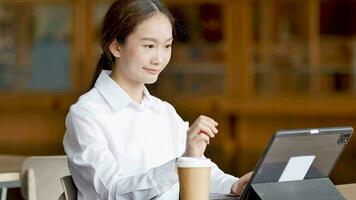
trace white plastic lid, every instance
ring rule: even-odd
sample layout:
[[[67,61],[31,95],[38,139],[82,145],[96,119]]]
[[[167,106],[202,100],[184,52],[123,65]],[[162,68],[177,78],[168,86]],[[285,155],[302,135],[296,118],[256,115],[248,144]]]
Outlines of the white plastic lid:
[[[179,157],[177,161],[177,167],[186,168],[192,168],[207,167],[211,167],[212,165],[212,163],[210,159],[203,158],[185,157]]]

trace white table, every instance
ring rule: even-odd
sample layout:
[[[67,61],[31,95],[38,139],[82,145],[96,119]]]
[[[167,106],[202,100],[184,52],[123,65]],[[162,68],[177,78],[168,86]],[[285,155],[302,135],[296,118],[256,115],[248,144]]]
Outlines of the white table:
[[[1,198],[0,200],[6,200],[7,193],[7,189],[10,188],[18,188],[21,186],[20,181],[20,170],[21,172],[22,163],[26,157],[22,156],[6,155],[0,155],[0,180]]]

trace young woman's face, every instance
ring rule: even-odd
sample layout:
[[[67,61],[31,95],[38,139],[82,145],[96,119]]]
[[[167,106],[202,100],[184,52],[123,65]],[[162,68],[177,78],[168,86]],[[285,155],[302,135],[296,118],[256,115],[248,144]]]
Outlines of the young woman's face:
[[[161,13],[157,13],[150,17],[137,26],[134,32],[127,37],[125,43],[120,45],[120,57],[117,61],[119,62],[119,74],[129,81],[132,81],[141,84],[148,84],[156,82],[158,76],[168,63],[171,57],[172,33],[172,26],[167,16]]]

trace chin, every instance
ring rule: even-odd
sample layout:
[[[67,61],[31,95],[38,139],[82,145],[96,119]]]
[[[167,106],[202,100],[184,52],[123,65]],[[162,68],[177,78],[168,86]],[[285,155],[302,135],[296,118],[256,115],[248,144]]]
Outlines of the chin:
[[[156,82],[157,82],[157,78],[153,78],[151,79],[147,79],[145,82],[145,84],[152,84]]]

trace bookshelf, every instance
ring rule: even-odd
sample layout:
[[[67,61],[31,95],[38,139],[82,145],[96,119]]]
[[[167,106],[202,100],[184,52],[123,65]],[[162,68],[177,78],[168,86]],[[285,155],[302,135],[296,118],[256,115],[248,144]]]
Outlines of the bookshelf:
[[[0,5],[0,121],[1,141],[0,152],[4,154],[53,154],[63,152],[61,142],[64,130],[63,123],[68,106],[75,100],[79,86],[80,75],[77,60],[78,39],[74,28],[78,22],[73,13],[76,7],[77,2],[62,0],[1,0]]]
[[[225,97],[219,101],[219,112],[227,118],[232,119],[233,126],[225,131],[232,133],[230,138],[234,140],[233,148],[228,149],[232,168],[236,174],[243,174],[252,169],[267,144],[271,135],[278,129],[285,129],[313,127],[356,125],[353,119],[356,115],[355,108],[354,76],[355,50],[354,44],[356,32],[350,27],[355,20],[352,14],[356,8],[356,4],[352,1],[328,1],[310,0],[306,1],[286,0],[239,0],[231,3],[230,17],[235,20],[228,19],[229,34],[236,36],[229,41],[228,72]],[[354,161],[354,154],[352,150],[356,143],[353,139],[340,162],[336,167],[332,177],[335,182],[353,181],[356,177],[340,178],[343,170],[347,171]],[[346,27],[328,27],[328,23],[342,22]],[[340,9],[344,14],[340,16]],[[327,16],[334,16],[334,20]],[[338,29],[345,30],[340,33]],[[334,6],[325,5],[330,3]]]
[[[251,22],[249,44],[246,49],[251,58],[246,66],[252,68],[251,93],[258,96],[261,95],[270,96],[271,94],[279,96],[294,94],[305,96],[332,96],[342,94],[353,95],[354,80],[355,46],[355,36],[356,31],[348,29],[355,20],[351,14],[355,9],[355,4],[351,1],[325,1],[313,0],[309,1],[279,0],[269,0],[265,1],[249,1],[249,5],[251,14],[246,14]],[[347,20],[346,24],[336,27],[342,30],[345,29],[344,33],[338,33],[333,26],[338,22],[343,24],[343,20]],[[337,14],[345,11],[344,15]],[[333,7],[327,4],[332,4]]]
[[[71,5],[69,2],[61,1],[47,3],[45,1],[34,4],[30,2],[12,1],[6,1],[0,4],[1,14],[0,21],[1,19],[0,28],[1,32],[0,49],[0,71],[1,69],[0,88],[1,91],[34,91],[38,92],[49,91],[69,91],[73,84],[71,78],[70,68],[71,44],[70,42],[71,34],[70,30],[72,25],[71,16]]]
[[[184,31],[180,30],[178,40],[174,43],[171,63],[161,75],[157,83],[149,87],[151,93],[173,104],[184,119],[192,121],[202,113],[211,116],[220,122],[219,129],[221,134],[212,143],[208,152],[226,170],[240,175],[253,167],[273,131],[283,128],[299,128],[325,126],[355,125],[356,111],[355,95],[356,91],[356,40],[355,21],[356,6],[354,0],[190,0],[164,0],[175,16]],[[49,148],[48,153],[58,153],[61,149],[61,138],[64,132],[63,122],[69,105],[74,102],[79,95],[88,90],[100,53],[98,42],[99,25],[112,0],[1,0],[0,5],[0,125],[0,132],[12,133],[0,135],[0,141],[10,141],[0,143],[0,153],[27,153],[40,154],[43,148]],[[61,52],[62,57],[55,57],[50,61],[39,59],[42,64],[35,64],[34,53],[35,46],[46,40],[45,33],[54,38],[54,42],[61,43],[55,49]],[[41,76],[42,71],[33,68],[47,66],[51,71],[50,76]],[[31,84],[38,71],[38,85]],[[347,154],[351,159],[355,155],[348,150]],[[343,164],[336,170],[341,171],[347,165]],[[43,29],[47,23],[54,25],[47,29]],[[352,140],[350,145],[355,148],[356,142]]]

